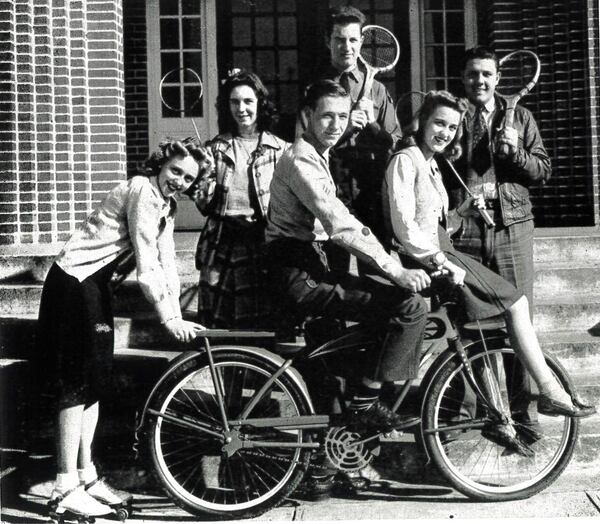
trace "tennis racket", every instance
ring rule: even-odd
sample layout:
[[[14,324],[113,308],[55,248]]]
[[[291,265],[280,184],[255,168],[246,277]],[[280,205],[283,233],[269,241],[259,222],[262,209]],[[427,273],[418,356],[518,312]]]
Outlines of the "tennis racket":
[[[398,120],[404,133],[416,132],[417,127],[417,122],[419,115],[419,111],[425,98],[426,94],[420,91],[411,91],[401,96],[398,100],[395,107]],[[464,182],[452,163],[447,157],[440,155],[443,158],[450,170],[469,196],[475,198],[475,196]],[[488,228],[495,227],[495,223],[487,211],[484,209],[478,209],[478,211],[482,217]]]
[[[496,89],[499,94],[506,100],[507,104],[504,125],[507,127],[513,127],[514,121],[514,113],[518,101],[531,91],[538,81],[541,70],[541,65],[538,57],[534,52],[527,50],[518,50],[510,53],[499,60],[499,65],[500,79]],[[509,147],[505,144],[501,144],[496,152],[499,157],[503,158],[507,156],[509,152]]]
[[[397,101],[395,105],[395,110],[398,121],[402,129],[403,135],[411,134],[412,132],[416,132],[417,128],[418,111],[423,103],[425,97],[425,93],[420,91],[411,91],[402,95]]]
[[[195,70],[187,67],[170,69],[162,78],[159,85],[159,89],[161,100],[165,107],[180,114],[181,118],[190,113],[199,103],[203,95],[203,84],[199,75]],[[200,144],[203,142],[201,138],[194,118],[190,115],[189,117],[193,126],[196,136]]]
[[[363,41],[359,58],[366,68],[366,74],[361,97],[365,96],[370,92],[374,78],[377,74],[391,71],[398,62],[400,55],[400,46],[396,38],[392,32],[383,27],[376,25],[365,25],[362,30]]]

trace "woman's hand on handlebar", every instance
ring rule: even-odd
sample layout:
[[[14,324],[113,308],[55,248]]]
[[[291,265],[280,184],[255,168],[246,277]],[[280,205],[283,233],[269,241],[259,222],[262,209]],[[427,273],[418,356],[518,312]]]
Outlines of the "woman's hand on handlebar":
[[[448,272],[448,278],[452,284],[460,286],[464,285],[464,280],[466,275],[466,271],[460,267],[453,263],[448,260],[443,264],[442,268]]]
[[[168,332],[178,341],[188,343],[197,337],[198,333],[206,328],[199,324],[184,320],[178,317],[174,317],[166,321],[164,325]]]

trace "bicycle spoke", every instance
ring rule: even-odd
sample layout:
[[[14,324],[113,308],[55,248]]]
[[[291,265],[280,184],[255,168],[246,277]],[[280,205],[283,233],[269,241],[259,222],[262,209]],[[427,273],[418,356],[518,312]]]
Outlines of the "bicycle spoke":
[[[517,415],[527,416],[527,410],[535,415],[536,425],[534,429],[518,420],[505,428],[513,438],[542,437],[530,443],[531,456],[524,456],[515,450],[507,449],[491,440],[496,438],[490,433],[490,439],[483,437],[481,426],[477,427],[475,420],[484,421],[489,416],[486,426],[490,432],[495,430],[494,413],[486,414],[487,409],[479,402],[473,402],[468,399],[477,399],[470,385],[466,383],[462,364],[457,361],[449,362],[445,372],[439,374],[439,385],[432,390],[434,397],[429,401],[428,416],[425,429],[439,428],[442,433],[425,433],[426,442],[437,443],[432,447],[428,447],[435,461],[459,489],[489,501],[505,496],[508,501],[513,493],[534,489],[549,475],[557,475],[566,465],[564,457],[568,460],[573,448],[573,428],[576,422],[564,417],[546,417],[537,415],[529,393],[525,392],[522,383],[517,382],[512,390],[506,382],[515,360],[514,353],[508,348],[490,349],[488,354],[481,352],[470,356],[471,366],[482,391],[492,405],[498,408],[509,406],[516,410]],[[461,424],[459,429],[451,428]]]

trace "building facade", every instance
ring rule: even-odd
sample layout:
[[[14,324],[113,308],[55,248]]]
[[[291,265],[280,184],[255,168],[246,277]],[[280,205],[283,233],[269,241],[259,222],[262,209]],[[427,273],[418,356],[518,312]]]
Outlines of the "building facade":
[[[204,139],[217,134],[215,100],[220,81],[232,67],[250,68],[264,79],[280,109],[280,135],[290,138],[303,82],[326,56],[325,23],[328,8],[348,3],[364,11],[370,23],[380,24],[395,32],[403,49],[396,70],[382,78],[395,100],[407,91],[445,88],[460,94],[459,64],[464,48],[477,44],[492,46],[501,56],[515,49],[533,49],[540,57],[543,71],[535,90],[522,102],[534,113],[553,163],[553,176],[545,186],[533,189],[536,223],[541,228],[578,227],[597,232],[600,224],[598,139],[600,98],[599,85],[598,2],[594,0],[537,1],[477,0],[160,0],[0,0],[0,245],[33,253],[53,251],[91,210],[95,202],[119,180],[133,174],[161,137],[194,135],[193,119]],[[202,219],[189,203],[183,203],[178,225],[181,230],[199,229]]]

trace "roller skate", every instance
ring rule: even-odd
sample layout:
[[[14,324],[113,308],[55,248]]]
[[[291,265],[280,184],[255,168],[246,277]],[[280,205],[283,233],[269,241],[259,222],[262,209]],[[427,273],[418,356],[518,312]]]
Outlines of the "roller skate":
[[[70,522],[71,523],[75,522],[79,524],[93,524],[95,521],[95,517],[109,515],[112,511],[109,506],[101,503],[84,491],[83,486],[79,486],[60,494],[54,491],[48,504],[48,515],[54,524]]]
[[[99,502],[109,507],[115,514],[119,521],[124,521],[128,519],[132,512],[132,496],[111,487],[101,478],[98,478],[93,481],[85,485],[85,492]]]

